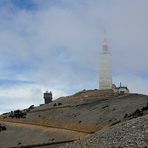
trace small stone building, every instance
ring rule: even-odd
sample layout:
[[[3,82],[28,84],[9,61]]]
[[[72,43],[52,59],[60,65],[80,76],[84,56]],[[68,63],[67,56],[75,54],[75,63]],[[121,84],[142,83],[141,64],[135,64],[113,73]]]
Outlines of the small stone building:
[[[112,85],[112,90],[113,88],[114,93],[121,95],[128,94],[129,92],[129,88],[128,90],[127,86],[122,86],[120,82],[120,86],[118,87],[117,88],[115,84]]]
[[[125,86],[120,87],[118,89],[118,93],[122,95],[123,94],[128,94],[129,93],[129,89]]]
[[[47,91],[45,92],[43,98],[44,96],[44,100],[45,104],[51,103],[52,101],[52,92],[49,92]]]

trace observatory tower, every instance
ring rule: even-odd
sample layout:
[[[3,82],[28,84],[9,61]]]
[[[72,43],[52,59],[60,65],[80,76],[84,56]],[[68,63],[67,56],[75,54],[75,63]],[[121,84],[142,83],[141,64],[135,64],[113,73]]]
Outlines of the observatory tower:
[[[52,101],[52,92],[45,91],[47,92],[44,93],[44,97],[43,95],[45,102],[45,104],[51,103]]]
[[[112,89],[112,66],[111,55],[108,49],[108,45],[106,40],[104,39],[102,46],[102,50],[100,56],[100,66],[99,81],[99,89],[102,90]]]

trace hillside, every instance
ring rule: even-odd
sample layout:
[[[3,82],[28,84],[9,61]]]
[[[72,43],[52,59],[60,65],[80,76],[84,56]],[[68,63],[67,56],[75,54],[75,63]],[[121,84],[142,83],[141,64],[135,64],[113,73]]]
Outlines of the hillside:
[[[120,123],[109,128],[106,128],[99,131],[94,134],[91,135],[82,141],[78,140],[70,144],[66,144],[60,147],[61,148],[102,148],[147,148],[148,146],[148,115],[144,115],[146,116],[139,117],[135,119],[130,120],[122,123]]]
[[[30,147],[42,145],[48,145],[60,142],[58,143],[73,141],[74,139],[78,139],[78,137],[82,137],[86,135],[86,134],[83,133],[66,130],[61,130],[63,129],[45,127],[33,125],[27,124],[14,123],[4,122],[0,122],[6,125],[7,129],[8,130],[0,132],[0,148],[17,147]]]
[[[100,145],[100,147],[111,147],[122,146],[123,140],[130,140],[130,135],[128,138],[128,128],[135,126],[135,132],[133,129],[133,135],[136,131],[135,122],[142,122],[143,120],[147,120],[148,106],[148,96],[144,95],[136,94],[114,95],[112,91],[106,91],[102,92],[97,90],[85,90],[72,95],[73,96],[62,97],[52,102],[52,103],[35,107],[28,111],[25,118],[19,119],[10,118],[8,114],[1,116],[1,123],[6,124],[7,130],[0,133],[0,140],[3,140],[3,136],[5,132],[5,139],[3,143],[3,147],[8,147],[8,144],[4,142],[9,140],[9,133],[7,137],[7,132],[11,131],[11,127],[13,126],[13,132],[14,138],[12,146],[17,146],[17,147],[30,145],[32,144],[36,145],[43,144],[42,146],[48,144],[48,147],[53,145],[58,147],[64,145],[63,147],[67,147],[64,143],[75,141],[74,144],[68,144],[67,148],[68,147],[77,147],[81,145],[91,147]],[[34,142],[28,142],[22,138],[18,139],[20,137],[20,133],[14,132],[18,130],[16,126],[18,126],[18,124],[23,130],[25,125],[31,126],[35,126],[33,130],[28,130],[28,135],[32,135],[32,141],[34,138]],[[41,133],[43,132],[38,130],[38,127],[46,128],[47,133],[42,138],[40,137],[43,141],[37,139],[35,133]],[[54,141],[47,141],[44,139],[52,139],[54,128],[60,132],[55,132],[53,138],[57,140]],[[22,130],[21,132],[22,137],[26,137],[24,135],[26,131]],[[122,128],[125,128],[124,132],[120,133]],[[19,140],[20,144],[21,145],[17,145]],[[143,122],[144,126],[147,122]],[[145,137],[142,139],[145,140]]]
[[[148,96],[135,94],[129,94],[127,95],[119,96],[99,97],[91,97],[91,96],[86,98],[78,95],[64,98],[60,98],[54,102],[44,106],[38,107],[34,109],[27,114],[27,119],[49,119],[67,122],[71,123],[92,124],[98,124],[109,125],[113,124],[118,121],[122,121],[127,119],[131,117],[126,117],[126,114],[129,115],[133,113],[138,109],[142,109],[142,108],[147,106],[148,100]],[[58,106],[54,106],[55,102],[56,104],[60,103],[63,105]],[[85,92],[85,96],[87,94],[88,96],[87,92]],[[69,101],[71,103],[66,103]]]

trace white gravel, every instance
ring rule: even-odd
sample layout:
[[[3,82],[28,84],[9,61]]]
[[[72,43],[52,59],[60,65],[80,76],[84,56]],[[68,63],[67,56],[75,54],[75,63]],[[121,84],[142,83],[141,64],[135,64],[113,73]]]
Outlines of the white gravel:
[[[62,146],[59,148],[147,148],[148,146],[148,115],[141,117],[115,125],[113,127],[106,129],[103,130],[96,133],[84,140],[80,142],[81,141],[77,141],[73,143]]]

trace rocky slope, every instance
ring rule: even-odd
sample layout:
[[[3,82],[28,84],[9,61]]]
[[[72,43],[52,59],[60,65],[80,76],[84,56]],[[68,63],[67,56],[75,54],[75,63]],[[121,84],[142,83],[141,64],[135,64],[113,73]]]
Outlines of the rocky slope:
[[[38,107],[31,111],[27,114],[27,119],[50,119],[67,122],[68,123],[72,123],[91,124],[101,124],[105,126],[111,125],[132,118],[132,114],[136,116],[136,111],[138,110],[142,110],[142,108],[146,107],[148,102],[148,96],[143,95],[131,94],[120,96],[112,96],[103,98],[101,97],[97,97],[97,93],[95,97],[88,96],[87,98],[77,95],[77,98],[72,96],[68,97],[70,98],[59,99],[52,103],[44,106]],[[54,106],[55,102],[56,104],[60,103],[63,105],[58,106]],[[83,97],[83,102],[78,100],[82,99]],[[147,113],[148,107],[147,110],[143,110]],[[70,101],[69,105],[67,102],[70,100]],[[88,95],[86,91],[85,95]],[[137,112],[137,114],[141,114],[139,113]]]
[[[76,148],[83,147],[97,148],[130,147],[148,147],[148,143],[147,132],[148,128],[147,124],[148,120],[148,96],[144,95],[137,94],[115,95],[110,92],[100,92],[97,90],[86,90],[77,93],[71,96],[62,97],[52,102],[52,103],[33,108],[31,110],[27,111],[26,118],[20,119],[10,119],[12,118],[7,116],[10,114],[5,114],[1,116],[2,120],[5,124],[8,119],[10,123],[16,123],[16,126],[21,123],[26,124],[38,125],[43,126],[47,128],[55,128],[60,130],[54,133],[54,139],[58,138],[57,142],[65,140],[74,140],[76,142],[62,146],[63,145],[58,144],[58,148],[60,146],[69,148],[70,147]],[[8,128],[5,132],[6,135],[4,136],[4,132],[0,132],[0,141],[3,141],[3,147],[8,148],[9,146],[7,144],[10,138],[6,133],[10,133],[17,139],[20,135],[24,135],[27,130],[28,136],[32,134],[32,140],[37,143],[50,142],[45,139],[49,139],[53,136],[53,132],[49,130],[42,138],[43,142],[36,138],[37,133],[42,133],[42,131],[35,127],[32,132],[32,130],[27,129],[17,133],[17,127],[16,127],[11,130],[11,124],[9,124]],[[24,141],[23,136],[21,140],[24,145],[28,145],[28,141]],[[12,144],[10,141],[13,146],[17,146],[18,140]],[[61,134],[62,130],[64,130],[64,135]],[[20,127],[20,130],[24,129],[24,127]],[[5,137],[4,141],[3,137]],[[34,142],[30,142],[30,144]]]
[[[74,143],[68,144],[64,144],[66,145],[59,147],[62,148],[103,148],[147,148],[148,146],[148,115],[145,115],[145,116],[130,120],[113,126],[109,128],[106,128],[100,131],[99,131],[92,135],[88,137],[84,140],[80,141],[75,141]]]

